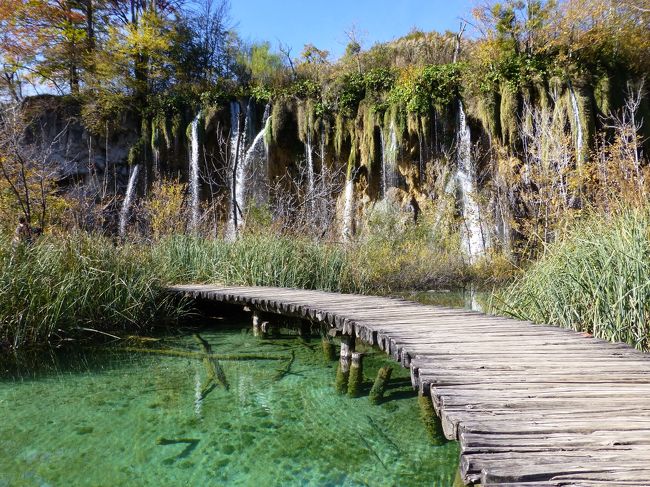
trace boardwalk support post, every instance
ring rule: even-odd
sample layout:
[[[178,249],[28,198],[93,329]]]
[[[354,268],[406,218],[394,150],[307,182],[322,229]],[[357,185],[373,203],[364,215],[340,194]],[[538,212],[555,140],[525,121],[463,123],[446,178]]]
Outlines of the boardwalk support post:
[[[262,322],[260,315],[258,312],[253,312],[252,323],[253,321],[253,336],[258,337],[262,336],[261,324]]]
[[[420,392],[418,398],[421,418],[424,424],[425,428],[429,434],[432,444],[440,445],[446,442],[443,433],[442,424],[434,409],[431,397],[427,391],[425,392]]]
[[[387,384],[390,379],[393,369],[393,368],[389,366],[385,366],[380,368],[378,372],[374,383],[369,395],[369,400],[371,404],[376,404],[380,403],[383,398]]]
[[[360,394],[360,390],[363,383],[363,353],[353,352],[351,356],[351,363],[349,372],[348,387],[348,395],[351,397],[358,397]]]
[[[327,336],[323,336],[322,341],[322,347],[323,351],[324,359],[329,362],[336,360],[336,350],[333,342]]]
[[[343,394],[347,392],[352,354],[352,350],[354,349],[354,336],[348,335],[343,335],[341,338],[340,359],[337,371],[335,386],[336,390],[339,394]]]

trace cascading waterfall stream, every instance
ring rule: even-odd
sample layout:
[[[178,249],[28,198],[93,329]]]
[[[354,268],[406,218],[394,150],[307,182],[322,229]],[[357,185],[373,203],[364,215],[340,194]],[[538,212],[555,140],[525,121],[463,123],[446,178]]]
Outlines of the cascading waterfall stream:
[[[189,181],[191,213],[190,227],[193,231],[197,228],[199,220],[200,205],[199,184],[199,141],[198,128],[201,117],[201,112],[199,112],[191,123],[190,157],[189,164]]]
[[[574,123],[576,134],[575,136],[576,140],[577,164],[581,164],[583,161],[583,149],[584,145],[583,136],[583,129],[581,120],[580,115],[578,101],[573,86],[570,81],[568,84],[568,89],[573,113]]]
[[[343,215],[342,239],[344,242],[348,242],[352,239],[354,208],[354,182],[351,174],[348,175],[345,186],[345,197]]]
[[[128,221],[129,213],[135,191],[138,175],[139,175],[140,165],[133,165],[128,183],[119,218],[119,234],[122,238],[126,232],[126,226]]]
[[[381,156],[381,173],[380,196],[383,199],[386,195],[387,186],[386,167],[386,152],[384,136],[383,129],[379,131],[380,142]]]
[[[242,216],[239,220],[243,221],[246,200],[249,193],[259,203],[265,202],[268,198],[263,194],[267,188],[265,186],[268,179],[268,145],[266,141],[266,134],[270,127],[270,104],[267,104],[264,113],[262,121],[262,129],[255,136],[250,146],[246,151],[241,165],[241,178],[238,182],[237,188],[242,191],[238,195],[238,206],[242,212]]]
[[[231,240],[235,238],[244,221],[246,200],[251,192],[251,188],[248,183],[252,180],[252,195],[260,202],[267,201],[265,183],[268,179],[268,146],[265,135],[269,129],[270,117],[270,104],[266,105],[262,121],[262,128],[254,138],[247,150],[247,134],[252,125],[252,106],[250,100],[247,106],[245,116],[245,121],[243,132],[239,132],[240,106],[238,101],[232,101],[231,106],[231,159],[236,168],[233,181],[235,190],[232,200],[227,236]]]
[[[307,165],[307,189],[308,207],[313,210],[313,200],[315,196],[315,179],[313,159],[313,151],[312,146],[311,131],[308,126],[307,133],[307,139],[305,145],[305,157]]]
[[[475,170],[471,156],[471,133],[467,123],[462,101],[459,100],[458,148],[458,165],[456,178],[462,200],[462,210],[464,225],[461,233],[463,247],[466,251],[471,264],[484,254],[486,249],[486,244],[481,226],[479,205],[476,199]]]
[[[233,239],[236,235],[240,225],[239,221],[241,213],[241,209],[238,198],[240,194],[239,188],[240,182],[243,183],[243,176],[240,174],[241,158],[243,142],[240,138],[240,105],[238,101],[232,101],[230,104],[230,113],[231,117],[230,124],[231,129],[230,140],[230,163],[234,168],[232,176],[231,195],[231,208],[229,214],[229,221],[227,231],[227,239]]]
[[[397,172],[397,154],[398,150],[397,141],[397,137],[394,123],[392,121],[389,127],[388,139],[387,141],[383,130],[379,130],[381,151],[381,197],[384,198],[387,192],[390,187],[397,187],[398,183]]]

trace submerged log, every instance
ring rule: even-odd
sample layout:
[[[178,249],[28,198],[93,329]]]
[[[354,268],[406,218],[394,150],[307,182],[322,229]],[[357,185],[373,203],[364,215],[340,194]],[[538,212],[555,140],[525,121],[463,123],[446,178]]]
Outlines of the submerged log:
[[[348,381],[348,395],[351,397],[358,397],[360,394],[361,387],[363,383],[363,354],[358,352],[353,352],[350,367]]]
[[[230,387],[222,367],[217,360],[210,356],[212,353],[211,345],[198,334],[194,334],[193,336],[204,352],[203,362],[207,372],[208,379],[206,383],[206,389],[211,380],[215,380],[222,384],[227,391]]]
[[[431,397],[427,394],[419,393],[418,400],[421,418],[428,433],[432,444],[437,445],[442,445],[445,441],[442,426],[440,419],[435,412]]]
[[[380,368],[372,388],[369,394],[369,400],[371,404],[378,404],[383,398],[387,384],[392,374],[393,368],[389,366],[385,366]]]
[[[206,356],[215,360],[228,361],[268,360],[288,360],[290,357],[283,355],[258,353],[224,354],[207,354],[200,352],[172,349],[143,348],[133,347],[121,347],[114,350],[121,352],[152,354],[177,357],[188,358],[202,359]]]
[[[294,351],[291,351],[291,355],[285,366],[282,369],[278,370],[276,377],[275,376],[276,381],[282,380],[285,376],[289,374],[291,370],[291,368],[295,360],[295,355]]]

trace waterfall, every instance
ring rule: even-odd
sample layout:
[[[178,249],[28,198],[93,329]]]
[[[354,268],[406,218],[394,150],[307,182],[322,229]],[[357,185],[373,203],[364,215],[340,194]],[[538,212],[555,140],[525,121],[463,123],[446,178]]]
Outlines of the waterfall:
[[[154,178],[158,178],[160,174],[160,151],[157,147],[153,147],[153,162],[154,174]]]
[[[486,249],[480,218],[480,210],[476,199],[475,174],[475,168],[471,156],[471,133],[467,123],[462,101],[459,100],[458,150],[458,165],[456,177],[462,203],[462,212],[464,224],[461,234],[463,247],[466,251],[471,263],[484,254]]]
[[[385,197],[387,190],[391,187],[398,187],[398,181],[397,156],[398,151],[397,136],[394,122],[391,122],[389,129],[388,140],[385,140],[384,132],[380,130],[380,138],[382,165],[381,190],[382,197]]]
[[[232,101],[230,104],[230,124],[231,128],[230,143],[230,164],[233,168],[231,179],[231,207],[229,213],[229,220],[226,237],[230,240],[236,237],[237,231],[240,226],[240,216],[242,212],[240,204],[241,197],[240,184],[243,184],[243,173],[239,170],[242,165],[241,157],[243,150],[244,141],[240,139],[240,105],[238,101]],[[235,164],[237,165],[235,170]]]
[[[119,218],[119,235],[123,237],[126,231],[126,227],[128,220],[129,212],[135,191],[140,165],[133,165],[129,179],[125,196],[122,205]]]
[[[198,112],[191,124],[190,156],[189,163],[189,181],[191,214],[190,227],[192,230],[196,230],[198,225],[200,205],[199,194],[199,143],[198,128],[202,112]]]
[[[266,141],[266,136],[267,132],[270,128],[270,104],[267,104],[264,113],[262,121],[262,128],[255,136],[250,146],[246,151],[241,164],[241,179],[236,186],[242,191],[238,196],[238,204],[243,216],[246,201],[249,193],[258,203],[263,203],[267,201],[268,190],[267,185],[268,179],[268,145]]]
[[[308,126],[307,135],[307,139],[305,145],[305,157],[307,165],[307,188],[308,208],[314,208],[312,203],[315,196],[315,180],[313,158],[312,142],[311,135],[311,131]]]
[[[353,228],[354,206],[354,186],[352,174],[349,174],[346,180],[345,189],[345,198],[343,216],[342,238],[344,242],[348,242],[351,240]]]
[[[319,187],[319,211],[317,217],[317,223],[320,225],[326,224],[329,218],[328,203],[330,196],[329,178],[326,160],[326,139],[325,126],[321,121],[320,148],[320,166]]]
[[[576,134],[576,140],[577,162],[580,165],[583,161],[583,129],[580,117],[578,101],[574,90],[570,81],[568,86],[572,109],[573,113],[574,123]]]
[[[248,102],[245,114],[245,121],[243,131],[239,131],[240,105],[238,101],[232,101],[231,106],[231,131],[230,150],[231,164],[237,164],[232,181],[235,189],[231,199],[231,207],[227,235],[227,239],[234,239],[244,223],[245,207],[248,196],[252,193],[258,200],[266,200],[263,191],[268,178],[268,146],[264,137],[269,129],[270,117],[270,107],[268,103],[265,109],[262,122],[262,128],[252,140],[251,144],[247,149],[248,134],[252,129],[252,106],[251,101]],[[253,182],[252,188],[248,185],[249,181]],[[260,167],[259,161],[262,161],[262,167]]]

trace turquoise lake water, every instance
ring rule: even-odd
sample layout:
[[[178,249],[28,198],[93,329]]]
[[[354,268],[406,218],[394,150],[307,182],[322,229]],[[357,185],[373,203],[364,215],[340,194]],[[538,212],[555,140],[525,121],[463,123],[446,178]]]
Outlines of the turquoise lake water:
[[[416,396],[409,385],[408,372],[389,360],[382,352],[369,350],[363,365],[368,388],[380,365],[394,365],[393,380],[384,403],[370,406],[366,395],[354,399],[334,393],[335,363],[325,361],[319,337],[307,341],[294,336],[266,339],[254,338],[247,329],[231,325],[228,329],[212,327],[199,332],[215,354],[262,354],[273,356],[279,360],[219,360],[229,389],[219,383],[207,389],[208,369],[200,355],[186,357],[99,349],[72,354],[63,361],[55,356],[38,371],[3,367],[0,394],[0,486],[294,486],[451,486],[458,466],[458,445],[454,442],[433,446],[421,424]],[[201,350],[191,333],[146,344],[150,347],[194,353]]]

